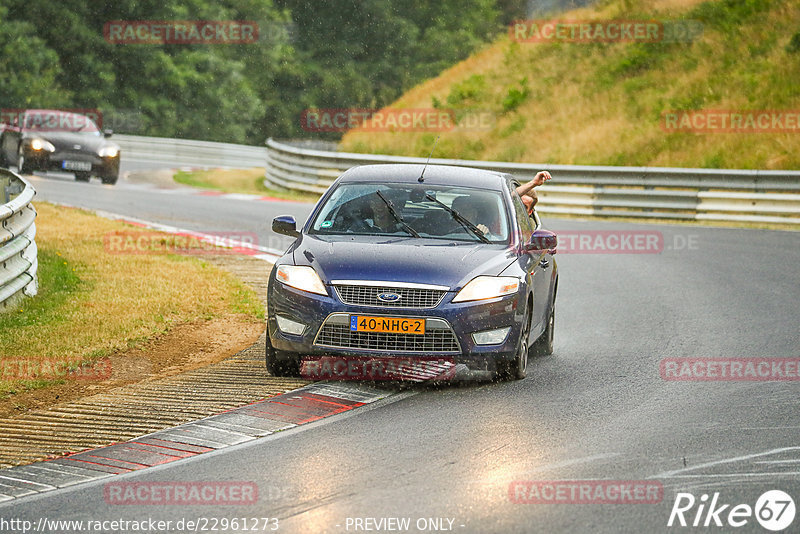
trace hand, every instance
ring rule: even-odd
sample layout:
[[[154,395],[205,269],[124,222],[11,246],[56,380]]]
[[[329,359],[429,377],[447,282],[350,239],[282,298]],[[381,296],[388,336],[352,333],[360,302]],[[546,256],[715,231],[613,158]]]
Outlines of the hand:
[[[533,192],[535,187],[542,185],[546,181],[552,179],[552,177],[548,171],[541,171],[536,174],[534,178],[528,182],[516,188],[517,193],[521,196],[528,195]]]
[[[546,181],[552,179],[551,174],[547,171],[539,171],[536,175],[531,182],[534,188],[542,185]]]
[[[485,235],[489,233],[488,227],[482,224],[479,224],[475,226]]]

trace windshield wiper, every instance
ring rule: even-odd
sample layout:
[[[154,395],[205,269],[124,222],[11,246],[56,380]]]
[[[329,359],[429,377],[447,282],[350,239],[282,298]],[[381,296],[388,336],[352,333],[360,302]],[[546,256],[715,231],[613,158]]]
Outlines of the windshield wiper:
[[[448,212],[449,212],[452,217],[468,229],[484,243],[490,243],[489,239],[485,235],[478,227],[455,210],[438,200],[430,194],[425,194],[426,198],[437,204]]]
[[[381,191],[376,191],[376,193],[386,205],[390,213],[396,221],[402,225],[405,230],[413,236],[417,238],[421,237],[419,233],[410,226],[396,210],[391,202],[385,198]]]

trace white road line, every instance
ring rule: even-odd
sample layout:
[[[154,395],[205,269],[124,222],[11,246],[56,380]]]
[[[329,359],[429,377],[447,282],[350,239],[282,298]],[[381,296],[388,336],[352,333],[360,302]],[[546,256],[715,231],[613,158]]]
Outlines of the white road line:
[[[607,459],[619,456],[621,453],[603,453],[597,455],[567,460],[550,464],[543,465],[531,470],[520,473],[522,475],[534,473],[556,469],[600,460]]]
[[[649,478],[667,478],[676,476],[680,473],[728,463],[733,463],[739,461],[748,460],[773,454],[790,451],[796,451],[800,450],[800,447],[786,447],[784,448],[774,449],[769,451],[719,460],[709,462],[695,466],[685,468],[661,473]],[[698,476],[707,476],[705,475],[695,475]]]
[[[250,257],[273,263],[284,254],[284,251],[227,238],[224,239],[225,246],[219,244],[221,240],[219,236],[213,235],[154,222],[102,210],[88,210],[85,208],[64,203],[54,202],[50,203],[67,207],[76,208],[92,212],[101,217],[112,220],[135,223],[151,229],[173,234],[184,234],[191,235],[205,242],[211,243],[226,248],[229,244],[231,248],[242,248],[256,252],[260,252],[260,254],[252,254]]]
[[[781,472],[759,473],[736,473],[716,474],[672,475],[668,478],[723,478],[742,477],[746,478],[751,477],[768,477],[789,476],[800,475],[800,471],[794,471],[792,472]]]
[[[521,472],[510,479],[506,479],[505,477],[501,480],[496,479],[492,480],[487,479],[471,480],[465,482],[473,484],[496,485],[501,484],[505,485],[514,480],[519,480],[524,476],[539,472],[549,471],[560,468],[592,462],[598,460],[608,459],[619,456],[621,453],[604,453],[596,455],[566,460],[540,466],[531,470]],[[582,477],[581,480],[605,480],[585,477]]]

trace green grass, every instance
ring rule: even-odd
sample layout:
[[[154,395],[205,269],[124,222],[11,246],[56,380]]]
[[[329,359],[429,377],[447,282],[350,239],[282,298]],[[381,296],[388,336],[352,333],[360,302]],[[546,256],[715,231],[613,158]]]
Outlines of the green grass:
[[[76,267],[62,257],[60,253],[40,247],[38,254],[38,268],[39,290],[37,298],[25,299],[19,305],[19,309],[0,316],[0,334],[5,330],[15,329],[45,323],[51,323],[69,320],[61,312],[67,300],[72,296],[80,293],[82,289],[86,289],[87,282],[80,279],[76,272]]]
[[[488,110],[496,114],[495,126],[488,130],[442,132],[435,157],[541,163],[771,169],[800,169],[800,131],[780,133],[704,133],[664,131],[662,113],[681,110],[782,111],[798,113],[800,97],[800,3],[790,0],[607,0],[591,7],[563,14],[560,19],[652,19],[703,24],[703,32],[692,42],[628,43],[570,43],[540,44],[511,42],[507,36],[403,96],[392,107],[423,108],[433,105],[462,112],[469,109]],[[427,157],[431,144],[431,132],[403,132],[381,133],[354,130],[345,134],[340,147],[347,151]]]
[[[70,319],[61,314],[67,300],[86,288],[86,282],[82,281],[76,273],[76,269],[58,253],[40,248],[38,252],[38,272],[39,290],[36,297],[23,300],[16,310],[11,310],[0,316],[0,337],[4,337],[4,333],[12,330],[44,324],[53,324],[62,323]],[[53,385],[64,383],[63,379],[51,380],[15,380],[0,376],[0,398],[22,391],[47,387]]]
[[[262,323],[265,311],[255,291],[233,276],[196,257],[148,251],[132,254],[110,248],[107,238],[118,233],[151,236],[158,233],[101,218],[82,210],[56,206],[41,202],[37,204],[37,229],[39,294],[23,300],[16,307],[0,315],[0,398],[17,392],[46,387],[63,380],[22,379],[16,378],[15,365],[46,365],[69,369],[94,362],[100,358],[137,346],[179,324],[218,317],[241,316],[248,322]],[[164,233],[164,241],[174,237]]]

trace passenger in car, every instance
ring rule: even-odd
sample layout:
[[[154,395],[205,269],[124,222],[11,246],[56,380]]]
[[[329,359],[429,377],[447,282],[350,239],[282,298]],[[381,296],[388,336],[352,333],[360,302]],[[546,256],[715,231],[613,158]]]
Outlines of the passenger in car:
[[[478,227],[484,234],[490,236],[499,232],[499,218],[496,209],[491,203],[487,203],[482,199],[475,197],[460,197],[453,201],[452,208]],[[539,198],[534,188],[553,178],[548,171],[539,171],[532,180],[516,188],[517,192],[528,210],[528,214],[532,215],[533,210]]]
[[[527,183],[519,186],[516,190],[528,210],[529,215],[531,215],[535,206],[538,201],[538,196],[534,188],[540,186],[545,182],[553,178],[548,171],[541,171],[536,174],[534,178]]]

